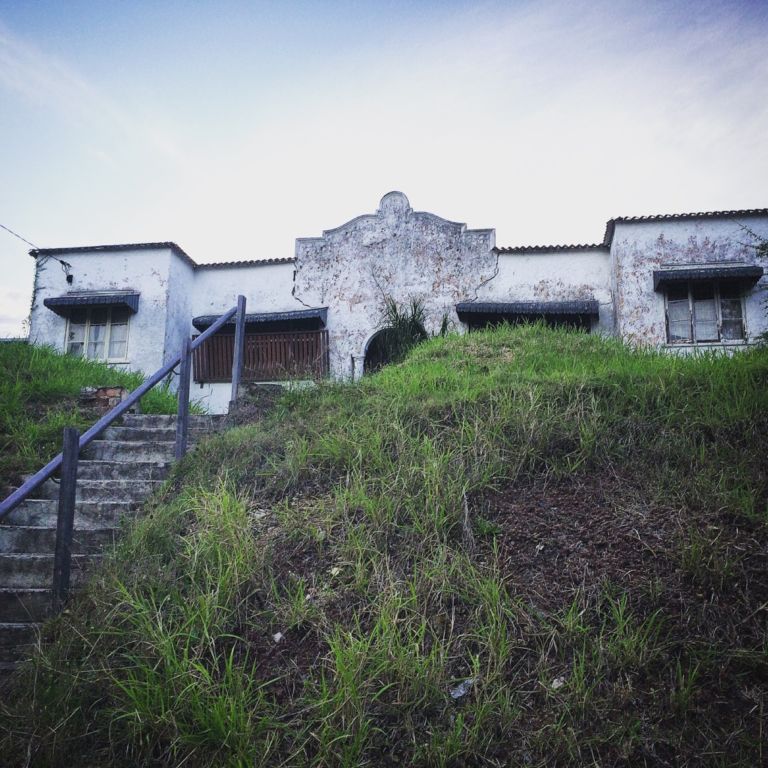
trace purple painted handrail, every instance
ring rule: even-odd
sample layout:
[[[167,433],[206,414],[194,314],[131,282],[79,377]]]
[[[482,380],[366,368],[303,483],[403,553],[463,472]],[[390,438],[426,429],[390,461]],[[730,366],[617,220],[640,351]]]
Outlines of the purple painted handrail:
[[[101,418],[79,437],[79,451],[84,448],[115,420],[121,416],[152,388],[170,373],[181,362],[181,353],[157,371],[126,398]],[[0,520],[13,510],[22,502],[41,484],[55,473],[62,465],[62,454],[60,453],[0,503]],[[193,350],[224,326],[237,313],[237,307],[233,307],[222,315],[203,333],[192,342],[189,349]]]

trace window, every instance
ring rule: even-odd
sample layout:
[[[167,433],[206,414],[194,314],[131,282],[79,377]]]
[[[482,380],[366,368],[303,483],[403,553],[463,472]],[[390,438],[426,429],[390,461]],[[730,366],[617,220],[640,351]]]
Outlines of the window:
[[[128,327],[130,310],[124,307],[93,307],[74,310],[68,317],[65,346],[66,354],[100,360],[124,361],[127,356]]]
[[[727,283],[705,282],[697,281],[671,284],[666,288],[667,339],[669,343],[713,343],[744,340],[745,336],[741,293],[737,285]]]

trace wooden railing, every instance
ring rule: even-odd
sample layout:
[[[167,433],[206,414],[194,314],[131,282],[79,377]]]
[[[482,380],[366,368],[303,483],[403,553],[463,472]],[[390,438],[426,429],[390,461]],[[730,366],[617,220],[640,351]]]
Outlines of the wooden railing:
[[[197,353],[198,348],[234,318],[235,334],[230,338],[231,403],[237,400],[242,366],[245,332],[246,298],[238,295],[237,305],[221,315],[203,334],[191,342],[188,336],[184,338],[181,353],[174,357],[145,381],[124,400],[107,413],[81,435],[75,427],[65,427],[63,433],[63,451],[0,502],[0,521],[11,512],[45,481],[60,470],[60,476],[52,594],[54,608],[58,611],[64,603],[69,591],[71,555],[79,453],[107,427],[137,404],[147,392],[179,367],[178,404],[176,427],[175,456],[177,460],[183,457],[187,450],[189,415],[190,374],[192,356]]]
[[[294,378],[314,379],[327,376],[329,371],[328,330],[273,333],[246,333],[243,352],[242,381],[275,381]],[[234,337],[230,335],[217,335],[209,338],[194,351],[194,381],[207,383],[229,382],[231,378]]]

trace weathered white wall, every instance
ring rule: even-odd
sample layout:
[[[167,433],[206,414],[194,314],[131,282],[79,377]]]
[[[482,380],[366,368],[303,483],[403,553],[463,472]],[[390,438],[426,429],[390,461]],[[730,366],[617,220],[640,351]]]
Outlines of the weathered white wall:
[[[195,269],[189,262],[181,258],[177,254],[173,254],[169,266],[169,279],[166,292],[166,318],[163,363],[167,362],[181,351],[183,341],[190,331],[190,320],[193,310],[193,292],[196,275]]]
[[[224,414],[228,412],[229,405],[231,397],[231,383],[199,383],[192,381],[190,388],[190,402],[196,403],[202,406],[208,413],[215,414]]]
[[[304,308],[302,304],[292,297],[294,263],[285,263],[256,265],[252,264],[234,265],[217,265],[213,267],[198,267],[195,271],[195,278],[191,304],[192,310],[190,317],[202,315],[219,314],[235,306],[239,294],[246,296],[246,313],[254,313],[278,311],[296,311]]]
[[[198,267],[194,274],[194,284],[192,292],[191,308],[187,315],[186,330],[190,333],[198,333],[191,324],[192,317],[203,315],[219,314],[235,306],[238,294],[246,297],[246,313],[257,313],[277,311],[296,311],[305,307],[292,296],[294,263],[271,264],[218,265],[214,267]],[[200,404],[212,413],[223,413],[227,411],[231,395],[231,385],[227,383],[197,383],[192,381],[189,399]]]
[[[663,265],[701,264],[717,262],[738,261],[763,266],[768,272],[768,261],[759,259],[750,244],[756,242],[747,230],[768,239],[768,218],[752,216],[741,219],[723,218],[689,219],[616,223],[611,249],[611,263],[616,287],[615,306],[618,333],[631,343],[658,346],[667,344],[663,293],[653,291],[653,272]],[[768,277],[764,276],[748,293],[745,301],[747,341],[751,341],[768,329],[764,303],[768,289]]]
[[[334,376],[347,377],[359,373],[368,340],[380,328],[384,296],[390,296],[401,304],[416,296],[425,302],[428,330],[438,330],[444,313],[458,325],[455,306],[458,301],[473,299],[483,282],[494,277],[496,265],[494,230],[468,230],[464,224],[450,222],[429,213],[414,212],[402,192],[391,192],[383,197],[377,213],[358,217],[340,227],[324,232],[322,237],[296,240],[296,273],[294,295],[307,307],[327,306],[331,369]]]
[[[153,250],[124,250],[109,252],[62,253],[57,257],[71,264],[72,284],[68,284],[59,262],[54,259],[41,256],[37,258],[35,286],[31,316],[30,339],[33,343],[50,345],[60,351],[64,351],[66,320],[43,305],[44,299],[64,295],[71,292],[123,290],[134,290],[140,293],[138,312],[130,317],[128,345],[128,360],[124,367],[150,374],[162,365],[166,335],[166,308],[168,297],[171,260],[178,259],[169,248]]]
[[[611,333],[614,325],[610,278],[610,258],[607,248],[591,248],[582,250],[570,250],[517,253],[500,253],[498,257],[498,275],[482,287],[478,295],[480,301],[556,301],[596,299],[599,303],[599,320],[593,324],[593,329],[606,333]]]

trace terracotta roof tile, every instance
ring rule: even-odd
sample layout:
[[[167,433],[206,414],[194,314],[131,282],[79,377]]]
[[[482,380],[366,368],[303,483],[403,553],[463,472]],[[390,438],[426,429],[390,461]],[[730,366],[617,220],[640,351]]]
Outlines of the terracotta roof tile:
[[[179,246],[175,243],[170,241],[158,242],[132,243],[68,247],[44,248],[33,249],[29,252],[31,256],[36,257],[40,255],[58,255],[69,253],[102,252],[132,250],[153,250],[169,248],[192,266],[197,266],[193,259]]]
[[[244,260],[224,262],[208,263],[198,264],[196,268],[225,268],[230,267],[253,266],[276,264],[291,263],[295,262],[295,258],[291,257],[275,257],[257,260]]]
[[[768,208],[761,208],[757,209],[749,209],[703,212],[694,212],[674,214],[663,214],[612,218],[607,223],[603,241],[604,245],[610,247],[612,241],[616,223],[639,223],[693,219],[730,218],[752,216],[763,216],[768,215]]]
[[[573,251],[599,249],[601,250],[605,248],[605,244],[600,243],[596,244],[581,244],[559,245],[539,245],[527,246],[505,247],[496,247],[494,250],[498,253],[506,254],[517,253],[522,253],[543,252],[547,253],[563,251]]]
[[[170,249],[195,269],[202,268],[219,268],[263,265],[285,263],[291,263],[295,261],[294,257],[278,258],[269,258],[261,260],[248,260],[198,264],[179,246],[171,241],[159,242],[131,243],[86,246],[64,247],[31,249],[29,253],[32,257],[61,255],[68,253],[91,253],[134,250],[147,250]]]

